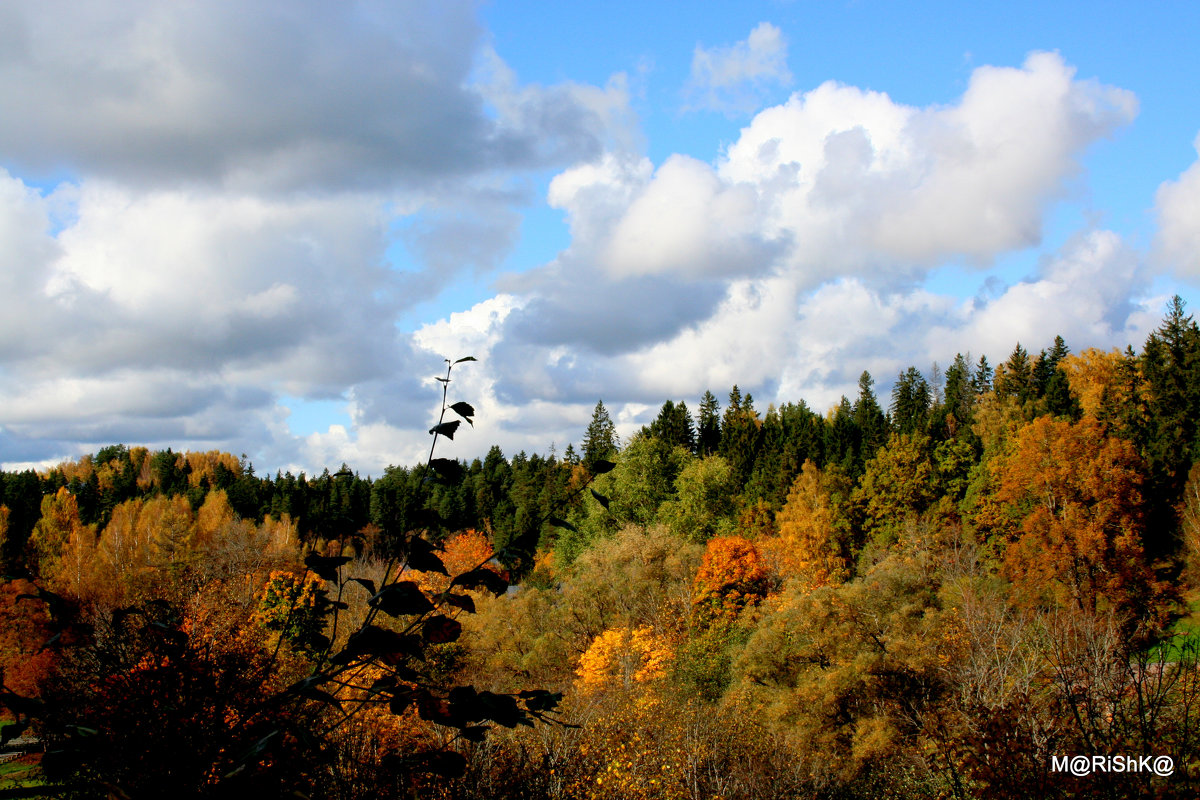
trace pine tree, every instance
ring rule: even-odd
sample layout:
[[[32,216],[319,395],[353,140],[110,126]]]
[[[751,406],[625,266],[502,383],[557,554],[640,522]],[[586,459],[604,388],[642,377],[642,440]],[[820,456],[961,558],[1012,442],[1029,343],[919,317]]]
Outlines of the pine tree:
[[[905,371],[899,374],[893,387],[890,408],[892,428],[901,433],[910,433],[924,429],[931,402],[931,394],[929,385],[919,371],[914,367],[910,367]]]
[[[853,419],[861,434],[861,446],[855,465],[855,474],[858,474],[865,462],[873,458],[877,449],[887,442],[888,430],[887,420],[872,389],[874,382],[868,371],[864,370],[859,379],[859,396],[853,408]]]
[[[981,356],[972,377],[971,384],[973,390],[977,397],[982,395],[992,390],[992,384],[994,372],[987,360],[986,356]]]
[[[618,442],[614,425],[601,399],[595,407],[591,421],[587,427],[581,447],[582,453],[582,463],[585,468],[592,472],[597,461],[611,459],[616,455],[618,448]]]
[[[700,403],[697,437],[697,454],[703,457],[717,453],[719,448],[721,435],[720,424],[720,405],[716,398],[710,391],[706,391]]]
[[[738,385],[734,385],[730,393],[729,403],[722,418],[719,452],[730,464],[738,481],[738,486],[744,486],[753,470],[761,440],[761,422],[753,405],[752,395],[747,393],[743,399]]]
[[[695,449],[695,428],[690,414],[685,403],[681,401],[677,406],[672,400],[667,400],[663,405],[658,416],[647,430],[648,434],[657,438],[671,446],[680,446],[692,453]]]
[[[1185,314],[1185,302],[1176,294],[1169,305],[1167,315],[1160,327],[1150,334],[1143,349],[1141,364],[1146,383],[1149,430],[1145,449],[1152,476],[1152,503],[1172,506],[1178,501],[1190,465],[1197,455],[1200,412],[1200,330],[1191,316]]]
[[[970,423],[972,409],[975,401],[974,376],[969,361],[969,357],[959,353],[945,372],[944,406],[945,414],[953,415],[957,428]]]
[[[997,369],[994,382],[994,389],[997,395],[1002,398],[1009,397],[1016,399],[1018,403],[1023,403],[1032,398],[1034,392],[1033,377],[1033,369],[1027,352],[1018,342],[1008,360]]]

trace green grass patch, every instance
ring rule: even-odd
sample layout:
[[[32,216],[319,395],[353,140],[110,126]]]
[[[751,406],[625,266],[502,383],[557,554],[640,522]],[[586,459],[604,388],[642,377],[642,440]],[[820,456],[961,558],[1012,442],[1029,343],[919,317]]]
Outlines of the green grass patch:
[[[1173,623],[1169,630],[1170,636],[1152,649],[1153,656],[1169,662],[1178,661],[1185,645],[1195,648],[1200,648],[1200,592],[1192,591],[1182,597],[1188,611]]]
[[[44,783],[39,766],[35,763],[30,763],[28,759],[22,758],[0,764],[0,789],[31,788],[43,786]]]

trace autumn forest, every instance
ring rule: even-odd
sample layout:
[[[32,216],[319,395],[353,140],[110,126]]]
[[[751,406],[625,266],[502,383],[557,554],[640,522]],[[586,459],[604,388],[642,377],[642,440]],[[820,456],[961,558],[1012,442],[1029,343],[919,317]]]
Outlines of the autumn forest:
[[[1200,330],[1178,297],[1141,348],[1104,351],[1061,339],[1017,344],[1003,360],[958,353],[936,368],[886,376],[886,395],[864,371],[856,395],[825,411],[796,400],[763,408],[738,388],[664,403],[654,422],[622,440],[601,400],[582,441],[547,455],[491,451],[470,463],[437,457],[439,439],[471,436],[475,410],[453,381],[474,359],[448,360],[430,460],[366,479],[348,465],[317,475],[258,475],[244,457],[115,445],[44,471],[0,472],[0,665],[4,744],[19,757],[0,763],[0,788],[50,796],[131,798],[261,796],[573,799],[1195,797],[1200,789]],[[1170,756],[1172,771],[1077,774],[1054,767],[1056,757]]]

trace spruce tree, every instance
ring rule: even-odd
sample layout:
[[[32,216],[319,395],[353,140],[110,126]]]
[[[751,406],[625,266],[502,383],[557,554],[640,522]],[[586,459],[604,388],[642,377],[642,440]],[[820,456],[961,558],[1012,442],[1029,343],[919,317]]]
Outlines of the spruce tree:
[[[861,446],[855,466],[856,470],[861,469],[862,465],[873,457],[877,449],[887,442],[888,430],[887,420],[872,389],[874,382],[868,371],[864,370],[859,379],[859,396],[853,408],[853,418],[861,437]]]
[[[581,446],[582,452],[582,464],[589,472],[593,470],[597,461],[611,459],[617,454],[618,445],[615,427],[601,399],[595,407],[591,421],[586,429],[584,439]]]
[[[901,433],[911,433],[924,429],[931,403],[931,393],[929,385],[917,369],[910,366],[907,370],[899,374],[893,387],[890,408],[892,428]]]
[[[987,359],[986,355],[980,357],[971,380],[971,387],[977,397],[987,393],[993,389],[992,383],[994,372]]]
[[[738,385],[734,385],[730,393],[729,403],[722,418],[719,452],[729,463],[733,470],[739,486],[744,486],[752,471],[761,440],[761,422],[753,405],[752,395],[747,393],[743,399]]]
[[[1163,498],[1174,502],[1182,488],[1190,464],[1197,455],[1198,420],[1200,416],[1200,330],[1190,315],[1185,315],[1185,302],[1176,294],[1168,307],[1168,313],[1160,327],[1150,334],[1143,349],[1141,364],[1147,390],[1149,428],[1146,455],[1154,477],[1164,492]]]
[[[672,400],[667,400],[663,405],[657,418],[648,428],[647,432],[672,447],[681,446],[689,452],[694,452],[696,435],[693,421],[685,403],[681,401],[677,406]]]
[[[721,431],[720,426],[720,405],[716,398],[710,391],[706,391],[700,403],[697,437],[697,454],[703,457],[717,453],[719,448]]]

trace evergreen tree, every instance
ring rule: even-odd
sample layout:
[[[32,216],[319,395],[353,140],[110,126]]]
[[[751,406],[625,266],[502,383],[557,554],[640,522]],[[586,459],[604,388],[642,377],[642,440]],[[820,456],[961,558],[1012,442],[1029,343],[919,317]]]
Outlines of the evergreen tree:
[[[587,427],[581,447],[582,451],[582,465],[591,472],[597,461],[613,459],[618,450],[618,443],[614,424],[601,399],[595,407],[591,421]]]
[[[997,369],[994,381],[994,389],[997,395],[1002,398],[1012,397],[1019,403],[1024,403],[1034,395],[1033,370],[1027,351],[1018,343],[1015,347],[1008,360]]]
[[[706,391],[700,403],[697,437],[697,454],[701,456],[713,455],[718,452],[721,437],[720,420],[720,406],[716,398],[710,391]]]
[[[696,445],[694,424],[685,403],[681,401],[677,406],[672,400],[667,400],[663,405],[658,416],[648,429],[648,433],[671,446],[680,446],[693,453]]]
[[[831,410],[825,428],[824,451],[827,464],[836,466],[848,475],[857,474],[855,465],[861,445],[861,432],[855,422],[853,407],[844,395],[838,405]]]
[[[753,405],[752,395],[747,393],[743,399],[738,385],[734,385],[730,393],[729,402],[722,417],[719,453],[729,462],[740,487],[745,485],[752,473],[760,442],[761,421]]]
[[[985,355],[980,357],[971,380],[971,385],[974,392],[977,397],[982,395],[992,390],[992,384],[994,372]]]
[[[580,463],[580,458],[572,443],[569,443],[563,455],[563,462],[573,466]]]
[[[960,429],[970,424],[976,396],[974,377],[968,356],[958,353],[946,371],[945,376],[944,402],[941,412],[939,423],[953,417],[955,431],[946,431],[952,436]]]
[[[861,437],[861,445],[855,461],[855,475],[859,474],[864,463],[874,457],[876,450],[887,442],[888,428],[887,420],[872,389],[874,382],[868,371],[864,370],[859,379],[859,396],[853,408],[853,418]]]
[[[1160,493],[1157,499],[1174,504],[1179,497],[1190,465],[1197,455],[1198,420],[1200,416],[1200,330],[1190,315],[1185,315],[1185,302],[1177,294],[1170,303],[1167,315],[1160,327],[1150,334],[1143,349],[1141,364],[1147,391],[1149,429],[1146,454],[1154,480]]]
[[[901,433],[913,433],[924,429],[931,402],[930,386],[916,368],[910,366],[907,370],[899,374],[893,387],[890,408],[892,428]]]

